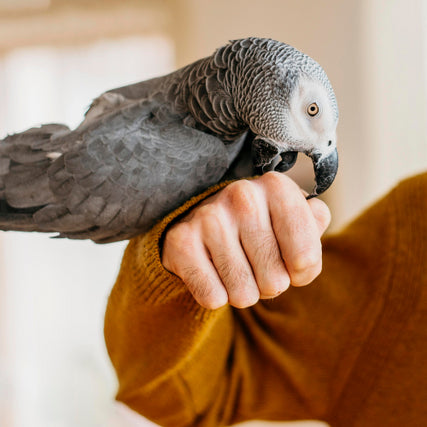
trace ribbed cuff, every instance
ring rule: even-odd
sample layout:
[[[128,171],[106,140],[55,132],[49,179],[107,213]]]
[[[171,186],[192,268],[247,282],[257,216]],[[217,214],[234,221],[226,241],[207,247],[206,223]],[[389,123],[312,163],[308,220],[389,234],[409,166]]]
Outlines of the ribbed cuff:
[[[148,303],[153,304],[163,304],[172,298],[187,305],[196,306],[201,308],[195,301],[180,278],[171,273],[164,268],[161,262],[161,251],[160,244],[164,233],[167,227],[176,219],[181,215],[186,213],[197,204],[226,186],[233,181],[225,181],[208,189],[204,192],[192,198],[180,207],[168,215],[158,223],[147,233],[131,240],[126,251],[132,251],[135,258],[133,282],[135,286],[135,292]],[[126,268],[123,264],[122,268]]]

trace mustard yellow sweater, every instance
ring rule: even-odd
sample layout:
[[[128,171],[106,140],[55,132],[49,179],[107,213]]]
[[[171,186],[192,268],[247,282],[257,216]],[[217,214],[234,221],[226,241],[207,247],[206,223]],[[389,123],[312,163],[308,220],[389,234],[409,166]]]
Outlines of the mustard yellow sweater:
[[[174,218],[217,189],[213,188],[189,202],[166,218],[147,234],[129,241],[119,275],[108,302],[105,323],[105,340],[120,383],[117,398],[150,419],[164,426],[197,426],[216,427],[253,419],[280,420],[314,419],[325,420],[333,426],[388,427],[421,427],[427,424],[427,173],[405,181],[341,232],[324,239],[323,272],[313,284],[302,288],[292,288],[274,300],[262,301],[248,309],[234,309],[228,306],[214,311],[203,309],[194,300],[180,280],[163,269],[160,262],[159,241],[166,227]]]

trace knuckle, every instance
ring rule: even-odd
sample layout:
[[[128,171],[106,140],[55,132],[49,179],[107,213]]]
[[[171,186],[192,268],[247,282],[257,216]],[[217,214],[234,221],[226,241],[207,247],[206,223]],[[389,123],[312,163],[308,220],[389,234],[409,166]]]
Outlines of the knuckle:
[[[320,251],[313,247],[308,249],[303,250],[298,253],[293,260],[293,268],[298,272],[304,271],[307,269],[314,267],[319,263],[321,256]]]
[[[177,259],[183,255],[188,258],[194,253],[195,243],[195,238],[186,225],[183,226],[177,225],[168,230],[164,239],[161,252],[162,262],[163,266],[168,270],[177,274],[179,274],[181,263],[177,262]]]
[[[198,214],[203,232],[207,236],[214,234],[221,233],[224,227],[225,223],[224,217],[221,207],[211,205],[201,206],[199,213]]]
[[[198,303],[205,308],[213,310],[219,308],[227,303],[227,297],[224,298],[225,292],[218,292],[217,287],[206,277],[201,274],[197,268],[193,267],[186,267],[183,272],[183,280],[186,285],[193,296]]]
[[[228,203],[238,212],[245,214],[248,213],[250,214],[256,211],[258,206],[257,199],[256,189],[254,185],[250,181],[246,180],[240,180],[233,183],[226,187],[224,195],[227,199]]]
[[[204,295],[193,295],[197,302],[203,307],[210,310],[215,310],[227,304],[228,301],[217,297],[211,292],[211,293]]]
[[[278,172],[274,171],[270,171],[266,173],[260,178],[260,180],[268,185],[276,186],[280,185],[284,185],[283,184],[287,179],[286,175],[284,175]]]
[[[166,232],[164,240],[165,245],[167,244],[173,247],[179,245],[182,236],[181,234],[180,227],[177,225],[172,227]]]
[[[233,295],[229,295],[229,304],[237,308],[246,308],[255,305],[259,300],[260,296],[259,292],[257,292],[254,290],[241,290],[243,291],[238,294]]]
[[[289,269],[290,270],[291,282],[293,285],[300,286],[310,283],[320,273],[322,266],[321,251],[313,248],[306,250],[302,251],[295,256],[292,260],[291,265]]]
[[[188,253],[194,251],[195,241],[194,228],[187,222],[177,224],[173,227],[167,231],[165,238],[164,244],[164,248],[175,250],[180,250],[181,252]]]
[[[290,178],[285,174],[273,171],[269,171],[260,178],[261,182],[265,185],[270,189],[284,191],[292,193],[292,191],[296,191],[300,192],[298,185]]]
[[[227,298],[224,299],[220,297],[211,289],[206,289],[205,287],[205,291],[199,291],[199,293],[193,295],[197,302],[202,306],[207,309],[214,310],[219,308],[223,306],[228,302]]]
[[[217,207],[213,204],[206,204],[199,207],[198,207],[194,215],[197,220],[207,221],[211,221],[214,223],[218,222],[217,221],[219,211]]]
[[[279,277],[269,280],[267,284],[265,284],[262,290],[262,296],[266,298],[270,298],[275,297],[279,295],[288,289],[290,284],[290,280],[287,275],[283,275],[283,277]]]
[[[204,241],[219,241],[226,242],[227,231],[229,230],[229,219],[226,214],[222,206],[216,205],[207,205],[201,207],[198,216],[200,228]]]

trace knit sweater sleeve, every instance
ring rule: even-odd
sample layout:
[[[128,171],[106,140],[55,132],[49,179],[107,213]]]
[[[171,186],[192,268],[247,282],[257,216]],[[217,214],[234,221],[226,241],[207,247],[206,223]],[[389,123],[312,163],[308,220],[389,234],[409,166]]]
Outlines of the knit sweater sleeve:
[[[213,311],[204,309],[195,302],[181,280],[164,270],[160,261],[161,238],[169,223],[220,187],[215,187],[189,202],[163,220],[148,233],[130,241],[125,253],[119,275],[108,302],[105,321],[105,337],[108,350],[119,380],[118,399],[146,417],[164,426],[194,426],[215,427],[253,419],[279,420],[322,419],[338,426],[351,426],[360,408],[366,407],[377,380],[378,373],[403,332],[401,320],[413,313],[419,299],[418,285],[425,279],[420,268],[420,259],[427,259],[425,214],[426,210],[427,173],[403,183],[338,234],[324,239],[323,272],[315,282],[307,287],[290,289],[278,298],[260,302],[251,308],[240,310],[227,306]],[[403,272],[411,271],[412,280],[402,282]],[[371,426],[370,421],[372,414],[359,425]],[[413,252],[402,255],[409,244]]]

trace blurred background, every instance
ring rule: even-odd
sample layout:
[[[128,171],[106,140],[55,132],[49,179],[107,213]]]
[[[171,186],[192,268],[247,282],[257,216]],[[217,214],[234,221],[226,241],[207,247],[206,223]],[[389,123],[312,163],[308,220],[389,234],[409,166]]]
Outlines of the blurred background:
[[[340,109],[338,133],[340,168],[336,181],[325,197],[333,213],[333,230],[340,227],[400,179],[427,169],[427,79],[427,3],[422,0],[325,0],[318,2],[295,0],[152,0],[129,1],[125,0],[0,0],[0,137],[45,122],[61,122],[73,127],[78,124],[93,98],[108,89],[163,74],[211,53],[230,39],[251,36],[269,37],[289,43],[316,59],[326,71],[336,92]],[[116,381],[103,342],[103,316],[108,295],[118,270],[125,242],[100,246],[88,242],[52,240],[47,236],[0,232],[0,425],[5,427],[134,426],[154,425],[114,402]],[[312,186],[312,168],[297,164],[294,176],[303,185]],[[322,425],[312,422],[294,425]],[[252,426],[268,425],[257,421]]]

